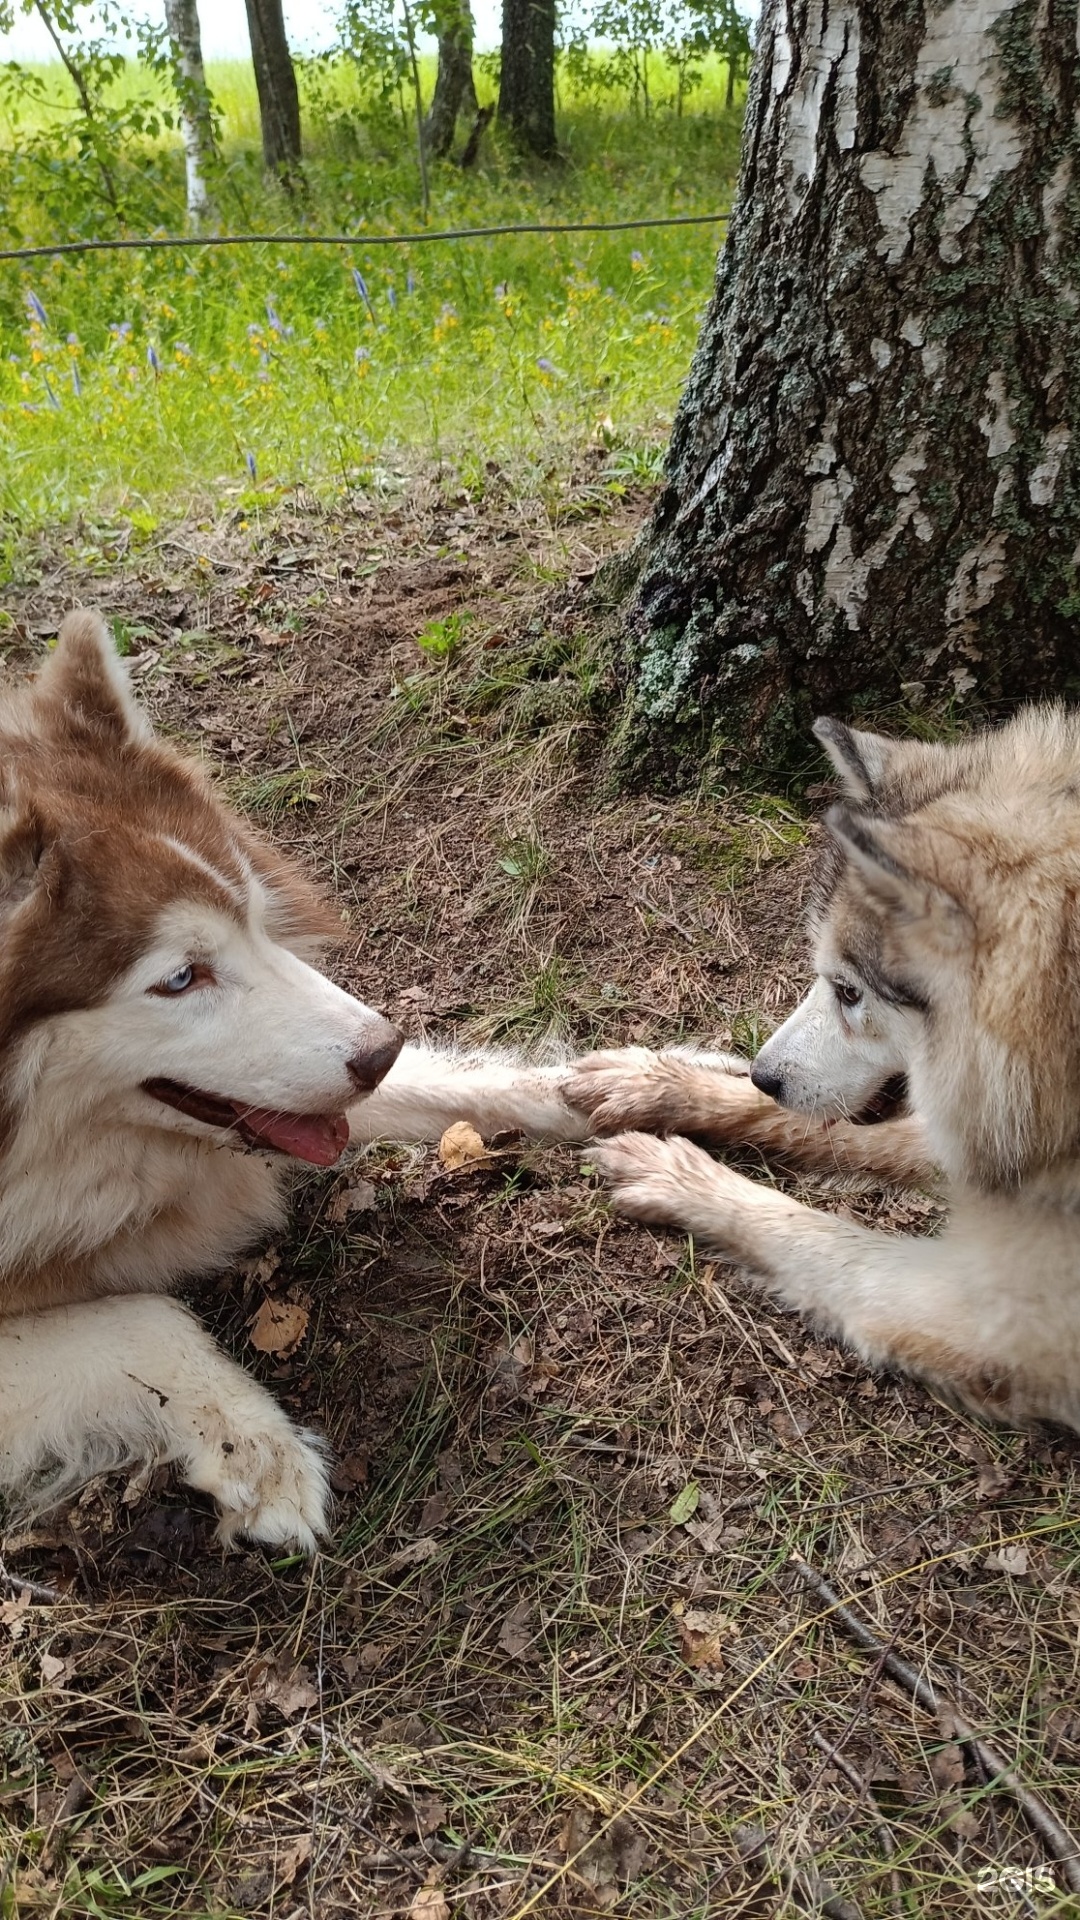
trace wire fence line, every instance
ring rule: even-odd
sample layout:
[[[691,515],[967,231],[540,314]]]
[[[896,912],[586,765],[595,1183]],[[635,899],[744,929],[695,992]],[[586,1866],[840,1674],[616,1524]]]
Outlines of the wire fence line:
[[[0,263],[98,252],[152,250],[190,250],[215,247],[270,246],[302,246],[347,247],[354,250],[372,247],[466,241],[522,234],[540,235],[612,232],[667,227],[726,224],[730,216],[725,212],[632,218],[613,221],[577,221],[558,223],[516,223],[438,230],[425,229],[401,234],[247,234],[127,237],[79,240],[0,250]]]

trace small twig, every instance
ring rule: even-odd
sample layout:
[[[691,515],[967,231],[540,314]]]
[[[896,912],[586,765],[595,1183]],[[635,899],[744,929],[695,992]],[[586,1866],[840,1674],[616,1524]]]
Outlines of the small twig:
[[[905,1660],[884,1645],[874,1631],[841,1600],[825,1579],[806,1563],[795,1557],[788,1563],[802,1583],[823,1602],[829,1614],[859,1646],[879,1659],[882,1669],[898,1682],[925,1711],[934,1716],[947,1738],[950,1734],[969,1748],[984,1771],[998,1787],[1010,1793],[1032,1827],[1060,1864],[1063,1875],[1071,1891],[1080,1892],[1080,1845],[1037,1793],[1022,1783],[1013,1767],[993,1746],[976,1733],[971,1724],[949,1698]]]
[[[689,929],[673,916],[661,908],[645,894],[642,892],[631,895],[632,901],[645,909],[663,924],[669,926],[691,945],[696,945],[700,935]]]
[[[404,1869],[415,1872],[424,1872],[434,1863],[453,1868],[510,1869],[523,1874],[561,1871],[562,1863],[537,1856],[527,1860],[509,1853],[475,1847],[465,1841],[456,1845],[433,1838],[424,1838],[402,1849],[385,1843],[362,1862],[367,1871],[384,1872]],[[354,1820],[361,1830],[374,1836],[371,1829],[362,1821]],[[572,1874],[570,1878],[584,1886],[579,1876]]]
[[[0,1586],[17,1594],[28,1593],[32,1602],[39,1604],[54,1604],[60,1602],[63,1596],[57,1589],[25,1578],[9,1571],[0,1557]]]

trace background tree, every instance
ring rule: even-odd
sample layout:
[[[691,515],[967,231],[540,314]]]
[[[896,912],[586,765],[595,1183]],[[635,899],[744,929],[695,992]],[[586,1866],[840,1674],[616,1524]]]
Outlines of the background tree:
[[[506,125],[520,144],[538,157],[553,158],[557,151],[555,127],[555,52],[556,0],[503,0],[501,61],[498,112],[500,122]]]
[[[438,39],[438,62],[435,88],[425,125],[425,139],[430,151],[438,157],[448,153],[452,144],[458,116],[463,112],[475,114],[478,109],[473,73],[474,24],[468,0],[441,0],[434,13],[434,24]]]
[[[628,746],[673,770],[708,749],[777,763],[802,744],[813,712],[913,707],[977,710],[1054,687],[1080,691],[1076,617],[1080,614],[1080,198],[1075,133],[1080,95],[1076,1],[955,0],[916,9],[903,0],[768,0],[748,103],[737,205],[671,441],[663,495],[633,558],[636,580],[625,607]]]
[[[179,101],[186,168],[186,202],[189,219],[197,226],[211,211],[207,177],[217,154],[211,104],[203,60],[197,0],[165,0],[165,15],[171,45],[174,80]]]
[[[297,82],[284,25],[282,0],[245,0],[252,56],[259,104],[264,162],[267,170],[288,184],[302,160],[300,108]]]

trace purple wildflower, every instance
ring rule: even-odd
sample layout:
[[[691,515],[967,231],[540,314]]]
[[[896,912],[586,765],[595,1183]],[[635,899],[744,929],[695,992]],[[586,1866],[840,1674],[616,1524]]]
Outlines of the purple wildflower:
[[[257,463],[253,452],[249,450],[245,452],[244,459],[246,468],[253,484],[257,483]]]
[[[32,290],[27,290],[26,295],[27,306],[33,318],[45,329],[48,325],[46,312],[38,296]]]
[[[73,390],[76,396],[80,396],[82,392],[81,381],[77,362],[73,360],[71,364],[71,373]]]
[[[371,357],[369,350],[362,346],[357,346],[354,352],[354,360],[357,365],[369,361]]]
[[[509,283],[504,281],[497,284],[494,289],[494,295],[496,299],[503,301],[509,296]]]
[[[118,323],[112,323],[109,330],[113,334],[115,338],[122,341],[129,335],[132,330],[132,323],[126,320]]]
[[[406,278],[406,290],[409,295],[414,294],[416,287],[416,280],[413,271],[409,268]]]
[[[631,265],[634,270],[640,270],[644,268],[645,262],[644,257],[640,250],[634,249],[630,255],[630,261]]]
[[[397,299],[395,289],[391,282],[387,287],[387,299],[392,311],[397,311]]]
[[[357,293],[364,303],[373,322],[375,318],[374,311],[366,283],[359,269],[355,267],[352,270],[352,279]]]
[[[152,343],[148,343],[146,353],[147,361],[156,376],[160,374],[161,369],[158,355]]]
[[[556,375],[558,370],[552,361],[544,356],[538,357],[536,364],[539,370],[548,375]]]

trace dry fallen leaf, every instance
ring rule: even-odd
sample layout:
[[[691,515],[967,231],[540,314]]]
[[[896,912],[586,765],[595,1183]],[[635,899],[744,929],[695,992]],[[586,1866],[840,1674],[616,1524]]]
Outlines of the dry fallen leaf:
[[[964,1760],[962,1750],[956,1742],[950,1742],[929,1758],[929,1768],[937,1792],[945,1794],[963,1785],[964,1778]]]
[[[250,1339],[253,1346],[260,1352],[286,1357],[294,1352],[304,1337],[308,1325],[309,1313],[306,1307],[290,1301],[267,1298],[263,1302],[250,1325]]]
[[[533,1651],[536,1638],[531,1603],[523,1599],[509,1609],[503,1620],[498,1637],[499,1646],[514,1659],[524,1659]]]
[[[318,1705],[318,1694],[305,1669],[274,1660],[263,1660],[256,1663],[251,1676],[249,1701],[245,1731],[257,1731],[261,1713],[268,1708],[274,1708],[285,1718],[291,1718]]]
[[[415,1894],[408,1910],[410,1920],[451,1920],[450,1909],[439,1885],[423,1885]]]
[[[435,1792],[414,1792],[410,1809],[412,1827],[419,1838],[428,1838],[436,1834],[440,1827],[446,1824],[449,1814],[448,1803]]]
[[[735,1633],[734,1621],[722,1613],[701,1609],[690,1609],[676,1620],[682,1656],[688,1666],[697,1668],[722,1667],[725,1660],[725,1644]]]
[[[41,1657],[40,1668],[42,1682],[44,1686],[58,1685],[67,1673],[67,1662],[63,1659],[44,1652]]]
[[[27,1616],[31,1601],[31,1594],[29,1588],[22,1588],[13,1599],[0,1603],[0,1624],[7,1628],[13,1640],[19,1638],[27,1626]]]
[[[301,1867],[309,1862],[312,1852],[312,1836],[310,1832],[306,1832],[284,1846],[278,1855],[276,1865],[276,1890],[280,1891],[292,1885]]]
[[[468,1122],[458,1122],[449,1127],[442,1135],[438,1144],[438,1157],[441,1164],[446,1170],[454,1170],[470,1163],[488,1159],[487,1149],[479,1133]]]
[[[609,1824],[604,1824],[594,1838],[590,1838],[598,1817],[589,1809],[580,1806],[574,1808],[566,1820],[559,1843],[568,1862],[573,1862],[575,1873],[593,1887],[595,1904],[604,1908],[616,1904],[620,1891],[639,1877],[645,1865],[646,1845],[644,1838],[627,1815],[619,1815]]]
[[[367,1179],[350,1185],[336,1194],[329,1205],[328,1216],[332,1223],[340,1224],[353,1214],[372,1210],[376,1206],[377,1194],[375,1184]]]
[[[1022,1544],[1004,1545],[986,1555],[983,1566],[988,1570],[1002,1572],[1012,1576],[1023,1576],[1029,1571],[1029,1556],[1026,1548]]]

